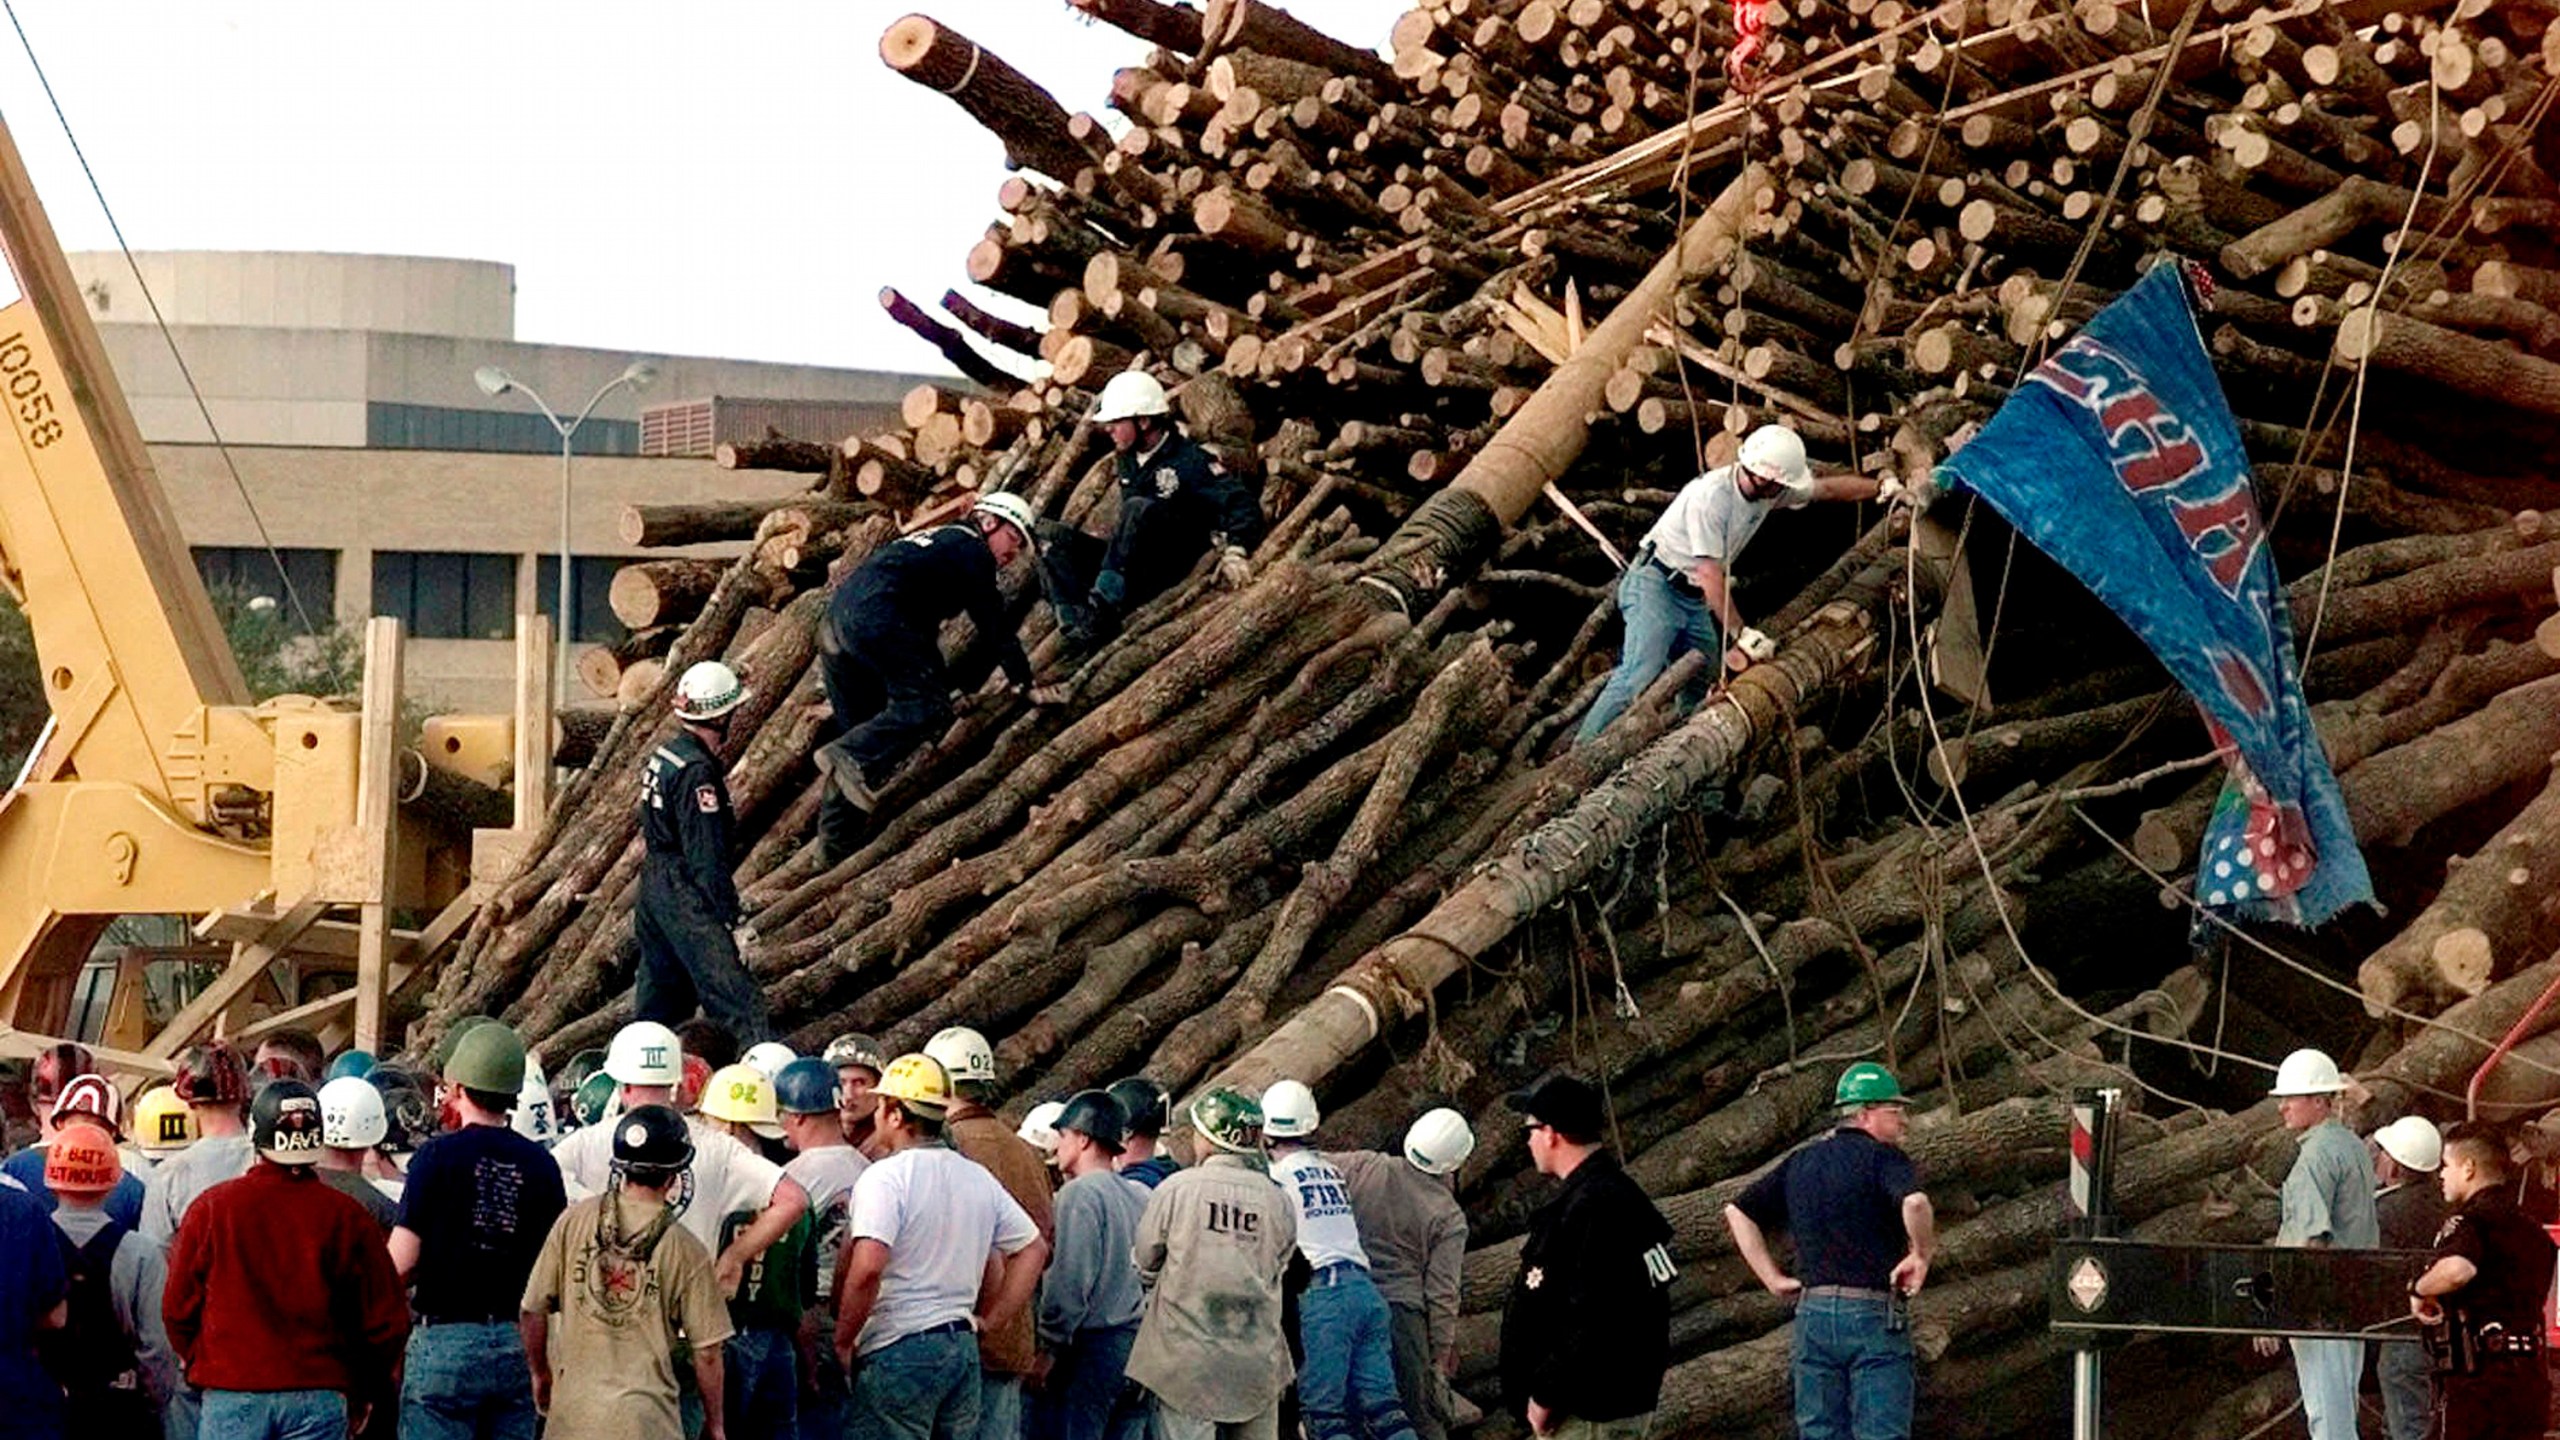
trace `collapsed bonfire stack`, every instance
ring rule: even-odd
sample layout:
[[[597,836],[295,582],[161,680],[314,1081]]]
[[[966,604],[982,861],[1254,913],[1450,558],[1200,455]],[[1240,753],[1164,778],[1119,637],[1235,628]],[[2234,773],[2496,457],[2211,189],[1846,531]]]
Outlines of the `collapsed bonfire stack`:
[[[631,513],[634,545],[752,540],[742,560],[635,565],[614,588],[633,640],[587,663],[625,711],[436,983],[416,1044],[466,1012],[503,1012],[561,1061],[628,1018],[638,761],[663,734],[667,676],[725,655],[755,687],[730,757],[757,971],[796,1044],[868,1029],[899,1051],[958,1021],[994,1036],[1016,1109],[1142,1068],[1173,1087],[1296,1076],[1318,1085],[1340,1144],[1379,1145],[1432,1102],[1479,1116],[1461,1387],[1489,1403],[1493,1324],[1536,1186],[1498,1095],[1559,1063],[1608,1082],[1618,1145],[1679,1229],[1668,1435],[1782,1432],[1786,1317],[1734,1260],[1717,1214],[1748,1173],[1818,1126],[1844,1060],[1884,1057],[1921,1093],[1912,1144],[1940,1206],[1946,1247],[1916,1321],[1934,1434],[2046,1433],[2063,1367],[2040,1321],[2069,1087],[2139,1083],[2117,1202],[2138,1235],[2249,1240],[2267,1235],[2287,1149],[2242,1062],[2317,1042],[2355,1062],[2373,1123],[2462,1087],[2554,975],[2560,673],[2549,460],[2560,448],[2560,125],[2548,121],[2560,53],[2551,0],[2191,1],[1771,0],[1753,97],[1728,88],[1729,17],[1682,0],[1438,0],[1396,24],[1391,61],[1315,32],[1262,0],[1072,0],[1159,48],[1109,82],[1116,122],[1068,112],[994,55],[921,15],[890,27],[882,57],[996,130],[1017,166],[968,278],[1046,311],[1027,326],[946,294],[947,324],[893,292],[883,302],[980,386],[920,389],[893,433],[736,446],[722,463],[809,473],[805,497]],[[2046,347],[2166,255],[2200,261],[2218,280],[2203,327],[2245,431],[2307,657],[2305,685],[2389,909],[2312,934],[2191,932],[2184,880],[2219,783],[2192,708],[2092,600],[1960,500],[1942,502],[1917,543],[1903,516],[1781,515],[1741,566],[1743,610],[1786,647],[1685,717],[1686,659],[1595,744],[1565,747],[1614,645],[1612,577],[1672,488],[1767,419],[1794,424],[1824,466],[1919,476],[1988,415]],[[1074,700],[1048,712],[989,695],[897,778],[867,847],[827,870],[811,844],[824,713],[812,666],[826,586],[875,547],[1000,488],[1069,523],[1108,527],[1113,470],[1085,414],[1103,378],[1138,362],[1168,377],[1189,430],[1262,484],[1273,527],[1241,592],[1195,577],[1069,670],[1027,590],[1024,635]],[[2132,1433],[2235,1434],[2289,1397],[2281,1370],[2234,1391],[2233,1353],[2159,1341],[2125,1351],[2115,1384],[2157,1397]],[[2492,1114],[2534,1115],[2560,1097],[2560,1035],[2527,1040],[2485,1086]]]

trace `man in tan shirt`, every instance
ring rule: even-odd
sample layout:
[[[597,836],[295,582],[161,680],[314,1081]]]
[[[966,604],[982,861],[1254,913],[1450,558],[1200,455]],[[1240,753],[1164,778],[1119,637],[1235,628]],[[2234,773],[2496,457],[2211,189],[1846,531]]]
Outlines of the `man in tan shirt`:
[[[949,1027],[928,1041],[924,1053],[944,1065],[957,1097],[945,1112],[944,1132],[949,1145],[992,1174],[1032,1220],[1044,1245],[1054,1244],[1052,1176],[1042,1155],[988,1109],[996,1076],[992,1048],[982,1034],[966,1027]],[[1027,1307],[1011,1319],[979,1336],[982,1382],[977,1440],[1020,1440],[1023,1430],[1025,1383],[1038,1364],[1033,1312]]]
[[[639,1440],[684,1440],[673,1355],[686,1348],[706,1410],[704,1440],[724,1440],[722,1346],[733,1330],[708,1249],[670,1215],[666,1196],[692,1159],[692,1142],[683,1118],[667,1106],[645,1105],[611,1120],[617,1186],[568,1208],[554,1224],[528,1278],[520,1320],[537,1406],[547,1417],[546,1433],[557,1436],[611,1435]]]
[[[1156,1395],[1158,1440],[1278,1440],[1278,1401],[1296,1374],[1283,1329],[1282,1279],[1298,1238],[1289,1203],[1264,1170],[1261,1157],[1262,1112],[1252,1099],[1223,1086],[1198,1097],[1189,1109],[1190,1126],[1210,1151],[1198,1165],[1170,1175],[1153,1191],[1138,1224],[1134,1257],[1149,1292],[1126,1374]]]

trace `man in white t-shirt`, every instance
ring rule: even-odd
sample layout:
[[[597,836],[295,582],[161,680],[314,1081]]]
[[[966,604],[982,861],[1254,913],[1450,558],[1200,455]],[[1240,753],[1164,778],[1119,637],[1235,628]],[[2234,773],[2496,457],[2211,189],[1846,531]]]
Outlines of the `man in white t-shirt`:
[[[667,1194],[675,1220],[715,1256],[717,1276],[724,1296],[735,1296],[748,1265],[765,1253],[809,1208],[808,1192],[782,1169],[716,1126],[688,1114],[694,1157]],[[684,1068],[681,1044],[671,1028],[644,1020],[622,1027],[609,1047],[604,1070],[617,1084],[614,1114],[648,1104],[671,1105]],[[594,1124],[571,1133],[552,1150],[571,1202],[611,1191],[613,1125]],[[738,1211],[758,1212],[758,1218],[724,1248],[721,1243],[722,1220]]]
[[[852,1186],[870,1163],[846,1138],[840,1106],[839,1080],[835,1069],[819,1057],[799,1057],[782,1068],[774,1080],[780,1126],[795,1155],[784,1171],[808,1193],[817,1273],[816,1300],[804,1317],[802,1352],[809,1357],[809,1381],[798,1408],[802,1440],[840,1440],[847,1379],[831,1342],[835,1313],[835,1278],[848,1232]]]
[[[1261,1102],[1271,1176],[1284,1195],[1294,1217],[1297,1246],[1312,1271],[1298,1308],[1302,1358],[1297,1381],[1301,1411],[1309,1440],[1414,1440],[1393,1366],[1391,1315],[1372,1279],[1342,1171],[1313,1147],[1320,1112],[1310,1088],[1295,1080],[1283,1080],[1268,1088]]]
[[[1826,500],[1867,500],[1879,494],[1876,480],[1852,475],[1814,477],[1801,438],[1789,427],[1765,424],[1744,440],[1735,463],[1705,472],[1687,484],[1650,530],[1617,589],[1626,638],[1618,665],[1582,722],[1576,744],[1594,740],[1683,652],[1694,649],[1735,671],[1775,654],[1775,640],[1745,626],[1731,594],[1731,569],[1770,511]],[[1709,675],[1693,687],[1688,699],[1702,698]]]
[[[977,1333],[1006,1323],[1026,1310],[1049,1251],[1031,1218],[990,1172],[943,1144],[940,1131],[954,1092],[944,1067],[925,1055],[910,1054],[893,1061],[878,1086],[877,1132],[887,1151],[855,1180],[847,1244],[835,1278],[839,1303],[833,1349],[851,1377],[844,1434],[847,1440],[968,1440],[977,1430],[981,1383]]]

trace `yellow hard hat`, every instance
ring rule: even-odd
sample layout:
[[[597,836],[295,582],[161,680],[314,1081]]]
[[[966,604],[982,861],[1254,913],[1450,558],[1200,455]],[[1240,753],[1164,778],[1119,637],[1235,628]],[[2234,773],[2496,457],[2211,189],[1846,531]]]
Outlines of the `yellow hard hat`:
[[[892,1062],[875,1089],[875,1093],[937,1116],[954,1098],[949,1073],[939,1061],[920,1053],[910,1053],[899,1057]]]
[[[186,1149],[198,1139],[196,1120],[192,1111],[170,1085],[159,1085],[144,1093],[135,1103],[131,1122],[134,1141],[144,1153],[156,1156],[173,1154]]]
[[[703,1089],[698,1108],[708,1118],[748,1125],[755,1133],[771,1138],[781,1138],[775,1098],[769,1080],[761,1072],[742,1062],[714,1071]]]

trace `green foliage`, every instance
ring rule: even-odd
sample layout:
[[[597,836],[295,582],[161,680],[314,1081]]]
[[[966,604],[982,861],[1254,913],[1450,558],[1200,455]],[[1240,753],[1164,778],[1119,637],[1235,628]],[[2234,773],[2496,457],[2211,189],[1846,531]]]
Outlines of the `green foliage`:
[[[0,768],[0,787],[14,779],[19,765],[27,755],[49,714],[30,626],[23,612],[6,595],[0,595]]]
[[[363,671],[363,631],[357,624],[334,624],[308,635],[300,633],[290,612],[273,597],[218,586],[208,593],[254,700],[266,700],[285,693],[319,697],[354,696],[360,691]]]

